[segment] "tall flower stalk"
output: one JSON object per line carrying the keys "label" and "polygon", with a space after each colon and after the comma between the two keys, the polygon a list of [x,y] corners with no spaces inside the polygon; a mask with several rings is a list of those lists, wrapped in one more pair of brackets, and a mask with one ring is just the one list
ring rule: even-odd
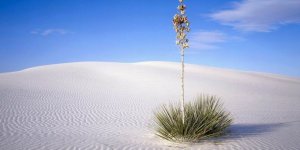
{"label": "tall flower stalk", "polygon": [[184,50],[190,46],[188,44],[187,33],[190,31],[188,18],[187,17],[185,13],[186,7],[183,3],[183,0],[179,0],[179,6],[177,7],[178,11],[173,18],[173,22],[174,28],[176,32],[176,44],[180,47],[181,61],[181,99],[180,97],[181,105],[182,121],[184,125],[185,119],[184,100]]}

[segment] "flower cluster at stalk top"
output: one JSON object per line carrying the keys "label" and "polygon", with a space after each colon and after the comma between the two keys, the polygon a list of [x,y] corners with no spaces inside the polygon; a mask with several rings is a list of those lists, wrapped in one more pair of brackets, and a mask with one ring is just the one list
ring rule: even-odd
{"label": "flower cluster at stalk top", "polygon": [[183,3],[183,0],[179,0],[180,3],[177,9],[178,9],[179,12],[174,16],[173,21],[174,28],[177,34],[176,39],[177,39],[176,42],[177,45],[181,46],[182,49],[187,48],[189,47],[188,43],[187,34],[190,30],[189,26],[189,22],[187,16],[185,15],[185,11],[186,7]]}

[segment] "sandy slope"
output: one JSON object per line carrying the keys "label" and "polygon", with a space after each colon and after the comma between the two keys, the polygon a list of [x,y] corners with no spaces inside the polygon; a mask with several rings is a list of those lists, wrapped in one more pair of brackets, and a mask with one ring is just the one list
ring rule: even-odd
{"label": "sandy slope", "polygon": [[155,137],[152,130],[153,111],[159,104],[178,101],[180,91],[179,86],[179,64],[166,62],[117,63],[95,62],[83,62],[36,67],[17,72],[0,74],[0,150],[30,149],[184,149],[254,149],[270,149],[279,150],[300,149],[300,79],[267,74],[243,72],[193,65],[186,65],[186,91],[187,99],[191,99],[198,94],[203,93],[215,94],[222,97],[226,108],[231,111],[235,119],[234,125],[230,128],[232,133],[222,138],[214,139],[191,145],[172,144]]}

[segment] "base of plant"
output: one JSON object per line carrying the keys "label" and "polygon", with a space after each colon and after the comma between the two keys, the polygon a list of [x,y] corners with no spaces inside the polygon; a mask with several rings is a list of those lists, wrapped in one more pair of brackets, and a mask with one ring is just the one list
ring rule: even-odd
{"label": "base of plant", "polygon": [[167,140],[177,142],[197,142],[203,139],[220,136],[225,133],[227,128],[231,125],[232,119],[229,113],[224,110],[219,97],[218,99],[216,96],[202,95],[195,99],[195,101],[184,104],[185,112],[185,118],[184,123],[182,119],[182,114],[180,109],[180,105],[178,104],[163,105],[155,114],[156,130],[156,135]]}

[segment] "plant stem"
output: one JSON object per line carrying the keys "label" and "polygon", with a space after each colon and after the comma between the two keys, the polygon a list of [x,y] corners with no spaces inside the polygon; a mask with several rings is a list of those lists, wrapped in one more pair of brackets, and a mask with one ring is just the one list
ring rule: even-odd
{"label": "plant stem", "polygon": [[185,48],[181,47],[181,107],[182,119],[183,125],[185,121],[183,120],[185,120],[184,105],[184,49]]}

